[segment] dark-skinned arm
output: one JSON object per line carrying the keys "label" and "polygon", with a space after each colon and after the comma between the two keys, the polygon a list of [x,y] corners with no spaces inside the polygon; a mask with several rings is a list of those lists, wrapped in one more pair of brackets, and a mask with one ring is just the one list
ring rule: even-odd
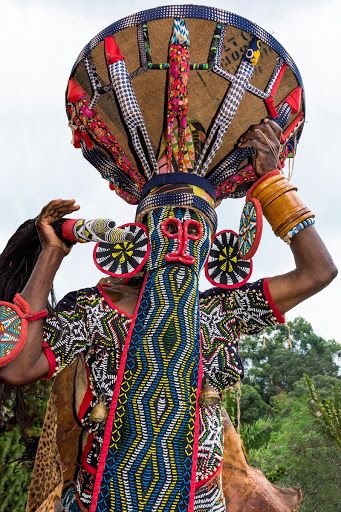
{"label": "dark-skinned arm", "polygon": [[[314,226],[310,226],[299,232],[293,239],[290,246],[295,260],[295,269],[285,274],[269,278],[269,290],[280,312],[284,314],[298,304],[321,290],[331,282],[337,276],[337,269],[329,253]],[[240,139],[239,147],[252,147],[257,150],[253,163],[256,174],[260,177],[277,168],[280,144],[281,130],[277,123],[267,119],[262,123],[251,127]]]}
{"label": "dark-skinned arm", "polygon": [[283,314],[324,288],[335,278],[338,272],[336,267],[328,251],[316,230],[314,226],[309,226],[300,232],[293,238],[290,246],[295,260],[296,268],[292,271],[285,274],[276,276],[269,279],[269,290],[279,310]]}
{"label": "dark-skinned arm", "polygon": [[[79,209],[74,200],[64,200],[58,199],[52,201],[45,206],[37,219],[36,224],[41,243],[42,249],[31,275],[25,287],[21,292],[22,297],[29,303],[32,313],[46,309],[48,298],[56,273],[64,257],[70,252],[70,248],[65,245],[56,235],[52,225],[57,220]],[[37,380],[43,377],[48,373],[49,365],[42,349],[43,331],[43,318],[29,323],[27,340],[20,354],[11,362],[0,369],[0,381],[13,385],[23,385]]]}

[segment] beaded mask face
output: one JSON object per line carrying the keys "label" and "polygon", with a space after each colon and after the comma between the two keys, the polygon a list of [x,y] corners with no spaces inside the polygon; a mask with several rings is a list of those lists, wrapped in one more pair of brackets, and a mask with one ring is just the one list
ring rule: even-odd
{"label": "beaded mask face", "polygon": [[171,264],[178,265],[187,265],[199,274],[204,265],[210,249],[211,229],[207,220],[199,213],[193,210],[186,208],[179,208],[172,206],[165,206],[167,207],[158,208],[148,213],[145,220],[149,236],[151,251],[146,266],[147,271]]}

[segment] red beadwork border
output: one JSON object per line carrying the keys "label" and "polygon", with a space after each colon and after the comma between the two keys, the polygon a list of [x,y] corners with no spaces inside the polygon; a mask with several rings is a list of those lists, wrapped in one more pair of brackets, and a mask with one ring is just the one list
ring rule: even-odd
{"label": "red beadwork border", "polygon": [[[248,274],[244,279],[244,280],[239,283],[238,283],[231,285],[225,285],[215,281],[209,276],[208,271],[208,256],[207,258],[204,266],[205,272],[205,276],[210,283],[219,288],[226,289],[234,289],[239,288],[245,284],[247,283],[251,276],[253,271],[253,264],[252,260],[249,260],[250,266],[250,270]],[[227,232],[232,233],[238,237],[238,235],[235,231],[231,230],[222,230],[212,236],[212,243],[214,238],[218,236],[222,233]]]}
{"label": "red beadwork border", "polygon": [[268,277],[263,279],[263,289],[264,295],[270,306],[275,316],[277,321],[280,323],[285,323],[286,321],[285,317],[279,310],[277,305],[273,299],[269,288],[269,278]]}
{"label": "red beadwork border", "polygon": [[[248,201],[252,203],[256,210],[256,233],[255,238],[250,250],[244,255],[240,255],[241,260],[250,260],[254,255],[258,249],[261,239],[263,227],[263,214],[261,205],[257,198],[252,198],[247,198],[245,205],[246,205]],[[240,230],[238,235],[240,237]]]}
{"label": "red beadwork border", "polygon": [[132,321],[123,350],[118,371],[113,395],[107,420],[105,430],[102,447],[97,470],[94,484],[92,500],[89,512],[95,512],[96,510],[99,493],[104,469],[110,443],[112,430],[120,388],[122,383],[128,352],[130,345],[131,338],[140,304],[144,291],[148,275],[146,274],[132,320]]}
{"label": "red beadwork border", "polygon": [[21,321],[21,325],[20,334],[17,342],[9,353],[0,358],[0,367],[4,366],[14,360],[18,355],[22,349],[26,341],[28,333],[28,320],[24,317],[25,313],[20,306],[15,304],[4,301],[0,301],[0,306],[4,306],[11,309],[15,311]]}
{"label": "red beadwork border", "polygon": [[[96,258],[96,251],[99,243],[96,244],[93,251],[93,259],[96,266],[100,271],[104,273],[113,277],[119,278],[132,277],[140,272],[144,266],[149,256],[150,252],[150,244],[148,239],[146,253],[143,259],[136,269],[135,269],[130,272],[126,273],[115,273],[105,270],[98,262]],[[128,226],[137,226],[141,228],[145,233],[148,238],[148,232],[145,225],[140,223],[128,223],[120,226],[117,228],[122,229]]]}

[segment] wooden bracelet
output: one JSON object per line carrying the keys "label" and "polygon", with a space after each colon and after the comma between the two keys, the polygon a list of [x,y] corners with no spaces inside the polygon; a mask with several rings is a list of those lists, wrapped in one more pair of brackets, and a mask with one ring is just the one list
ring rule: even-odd
{"label": "wooden bracelet", "polygon": [[302,203],[297,194],[297,187],[291,184],[279,170],[275,170],[262,176],[250,189],[248,193],[248,197],[256,198],[260,202],[262,209],[264,215],[270,224],[275,234],[281,238],[286,239],[288,233],[293,227],[309,218],[315,217],[311,210]]}

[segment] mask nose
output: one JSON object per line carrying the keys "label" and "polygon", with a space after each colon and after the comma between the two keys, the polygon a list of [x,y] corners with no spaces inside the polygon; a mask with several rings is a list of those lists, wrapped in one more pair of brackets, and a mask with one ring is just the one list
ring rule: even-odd
{"label": "mask nose", "polygon": [[162,222],[161,227],[162,234],[169,239],[177,239],[177,249],[171,253],[165,254],[165,260],[168,262],[178,262],[190,265],[195,263],[195,258],[192,256],[186,253],[189,240],[198,240],[202,237],[203,229],[201,224],[196,220],[192,219],[188,219],[182,222],[179,218],[168,218]]}

